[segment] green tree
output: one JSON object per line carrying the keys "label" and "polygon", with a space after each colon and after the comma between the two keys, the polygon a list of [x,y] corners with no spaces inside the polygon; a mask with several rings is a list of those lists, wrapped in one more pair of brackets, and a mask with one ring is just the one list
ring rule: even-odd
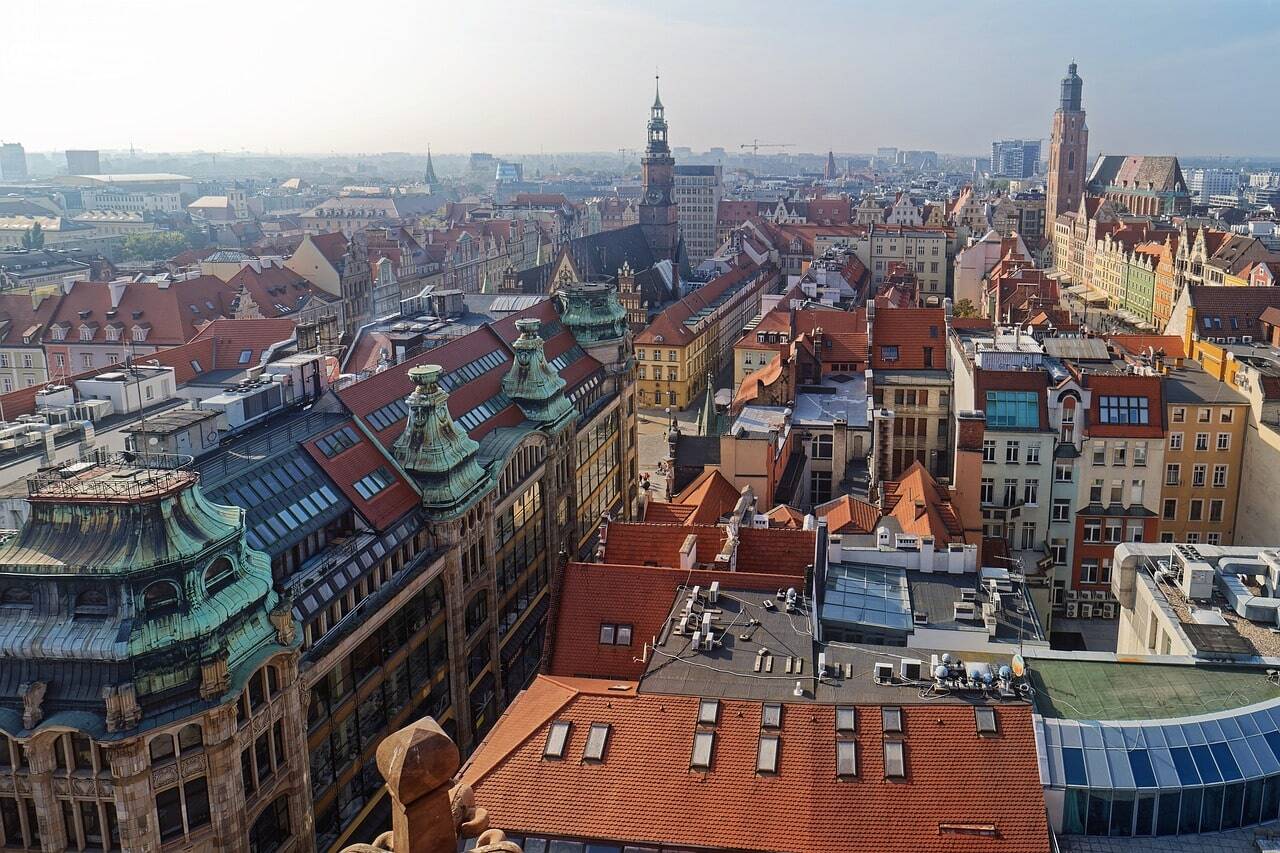
{"label": "green tree", "polygon": [[24,233],[22,239],[22,246],[28,250],[38,250],[43,248],[45,240],[43,229],[39,221],[36,221],[30,230]]}
{"label": "green tree", "polygon": [[123,242],[123,256],[126,260],[141,261],[155,261],[168,259],[190,248],[190,241],[183,233],[174,231],[156,231],[128,235]]}
{"label": "green tree", "polygon": [[972,300],[966,299],[960,299],[953,304],[953,316],[963,318],[976,318],[980,316],[977,307]]}

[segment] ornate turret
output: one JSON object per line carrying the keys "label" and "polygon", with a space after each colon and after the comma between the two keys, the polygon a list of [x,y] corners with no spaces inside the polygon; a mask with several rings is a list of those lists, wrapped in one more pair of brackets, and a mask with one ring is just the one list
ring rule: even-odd
{"label": "ornate turret", "polygon": [[540,321],[534,318],[526,318],[515,321],[521,336],[512,344],[515,357],[511,368],[502,381],[502,391],[518,405],[528,420],[552,429],[558,429],[572,421],[575,413],[574,406],[562,395],[566,382],[553,371],[545,358],[543,341],[539,334]]}
{"label": "ornate turret", "polygon": [[568,327],[579,344],[588,350],[593,344],[620,342],[628,332],[626,312],[618,298],[615,288],[610,283],[568,283],[558,291],[557,298],[563,324]]}
{"label": "ornate turret", "polygon": [[198,474],[185,468],[186,457],[97,454],[76,465],[34,477],[28,483],[31,519],[0,551],[0,653],[13,669],[7,690],[0,688],[0,729],[19,738],[42,726],[70,726],[98,737],[172,722],[174,716],[201,710],[228,700],[265,658],[295,646],[294,618],[273,589],[269,556],[246,545],[242,509],[210,503],[197,486]]}
{"label": "ornate turret", "polygon": [[424,508],[445,517],[461,512],[486,486],[491,478],[476,459],[479,445],[453,420],[448,410],[448,394],[439,385],[442,368],[438,365],[418,365],[407,373],[416,386],[407,401],[410,412],[405,429],[394,445],[395,456],[402,466],[413,475],[421,486]]}
{"label": "ornate turret", "polygon": [[1073,61],[1068,65],[1067,75],[1061,80],[1060,109],[1066,111],[1080,111],[1082,104],[1082,79],[1077,72],[1077,64]]}

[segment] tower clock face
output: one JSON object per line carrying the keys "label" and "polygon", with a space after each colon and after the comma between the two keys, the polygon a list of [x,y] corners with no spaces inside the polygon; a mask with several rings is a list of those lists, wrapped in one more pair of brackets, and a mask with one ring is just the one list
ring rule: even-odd
{"label": "tower clock face", "polygon": [[663,194],[661,190],[655,187],[649,190],[646,196],[646,201],[651,204],[658,204],[663,202]]}

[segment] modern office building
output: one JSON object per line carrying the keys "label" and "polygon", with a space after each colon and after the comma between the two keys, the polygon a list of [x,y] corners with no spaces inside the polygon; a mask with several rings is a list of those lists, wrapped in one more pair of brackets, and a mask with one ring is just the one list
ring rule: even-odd
{"label": "modern office building", "polygon": [[991,172],[992,176],[1020,179],[1031,177],[1037,173],[1040,156],[1040,140],[1026,140],[1016,139],[996,141],[991,145]]}

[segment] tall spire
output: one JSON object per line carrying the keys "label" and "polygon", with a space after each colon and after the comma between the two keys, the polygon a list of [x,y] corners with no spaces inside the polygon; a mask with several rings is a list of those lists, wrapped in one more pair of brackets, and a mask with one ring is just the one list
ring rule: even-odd
{"label": "tall spire", "polygon": [[712,436],[720,434],[718,427],[718,417],[716,411],[714,398],[715,394],[714,378],[712,374],[708,373],[706,379],[706,388],[702,407],[699,413],[697,427],[699,436]]}
{"label": "tall spire", "polygon": [[437,185],[439,181],[434,171],[431,154],[430,145],[428,145],[427,158],[427,162],[423,182],[428,185]]}
{"label": "tall spire", "polygon": [[663,109],[663,105],[660,99],[659,79],[660,80],[659,75],[655,74],[655,100],[653,105],[653,109],[659,110]]}

